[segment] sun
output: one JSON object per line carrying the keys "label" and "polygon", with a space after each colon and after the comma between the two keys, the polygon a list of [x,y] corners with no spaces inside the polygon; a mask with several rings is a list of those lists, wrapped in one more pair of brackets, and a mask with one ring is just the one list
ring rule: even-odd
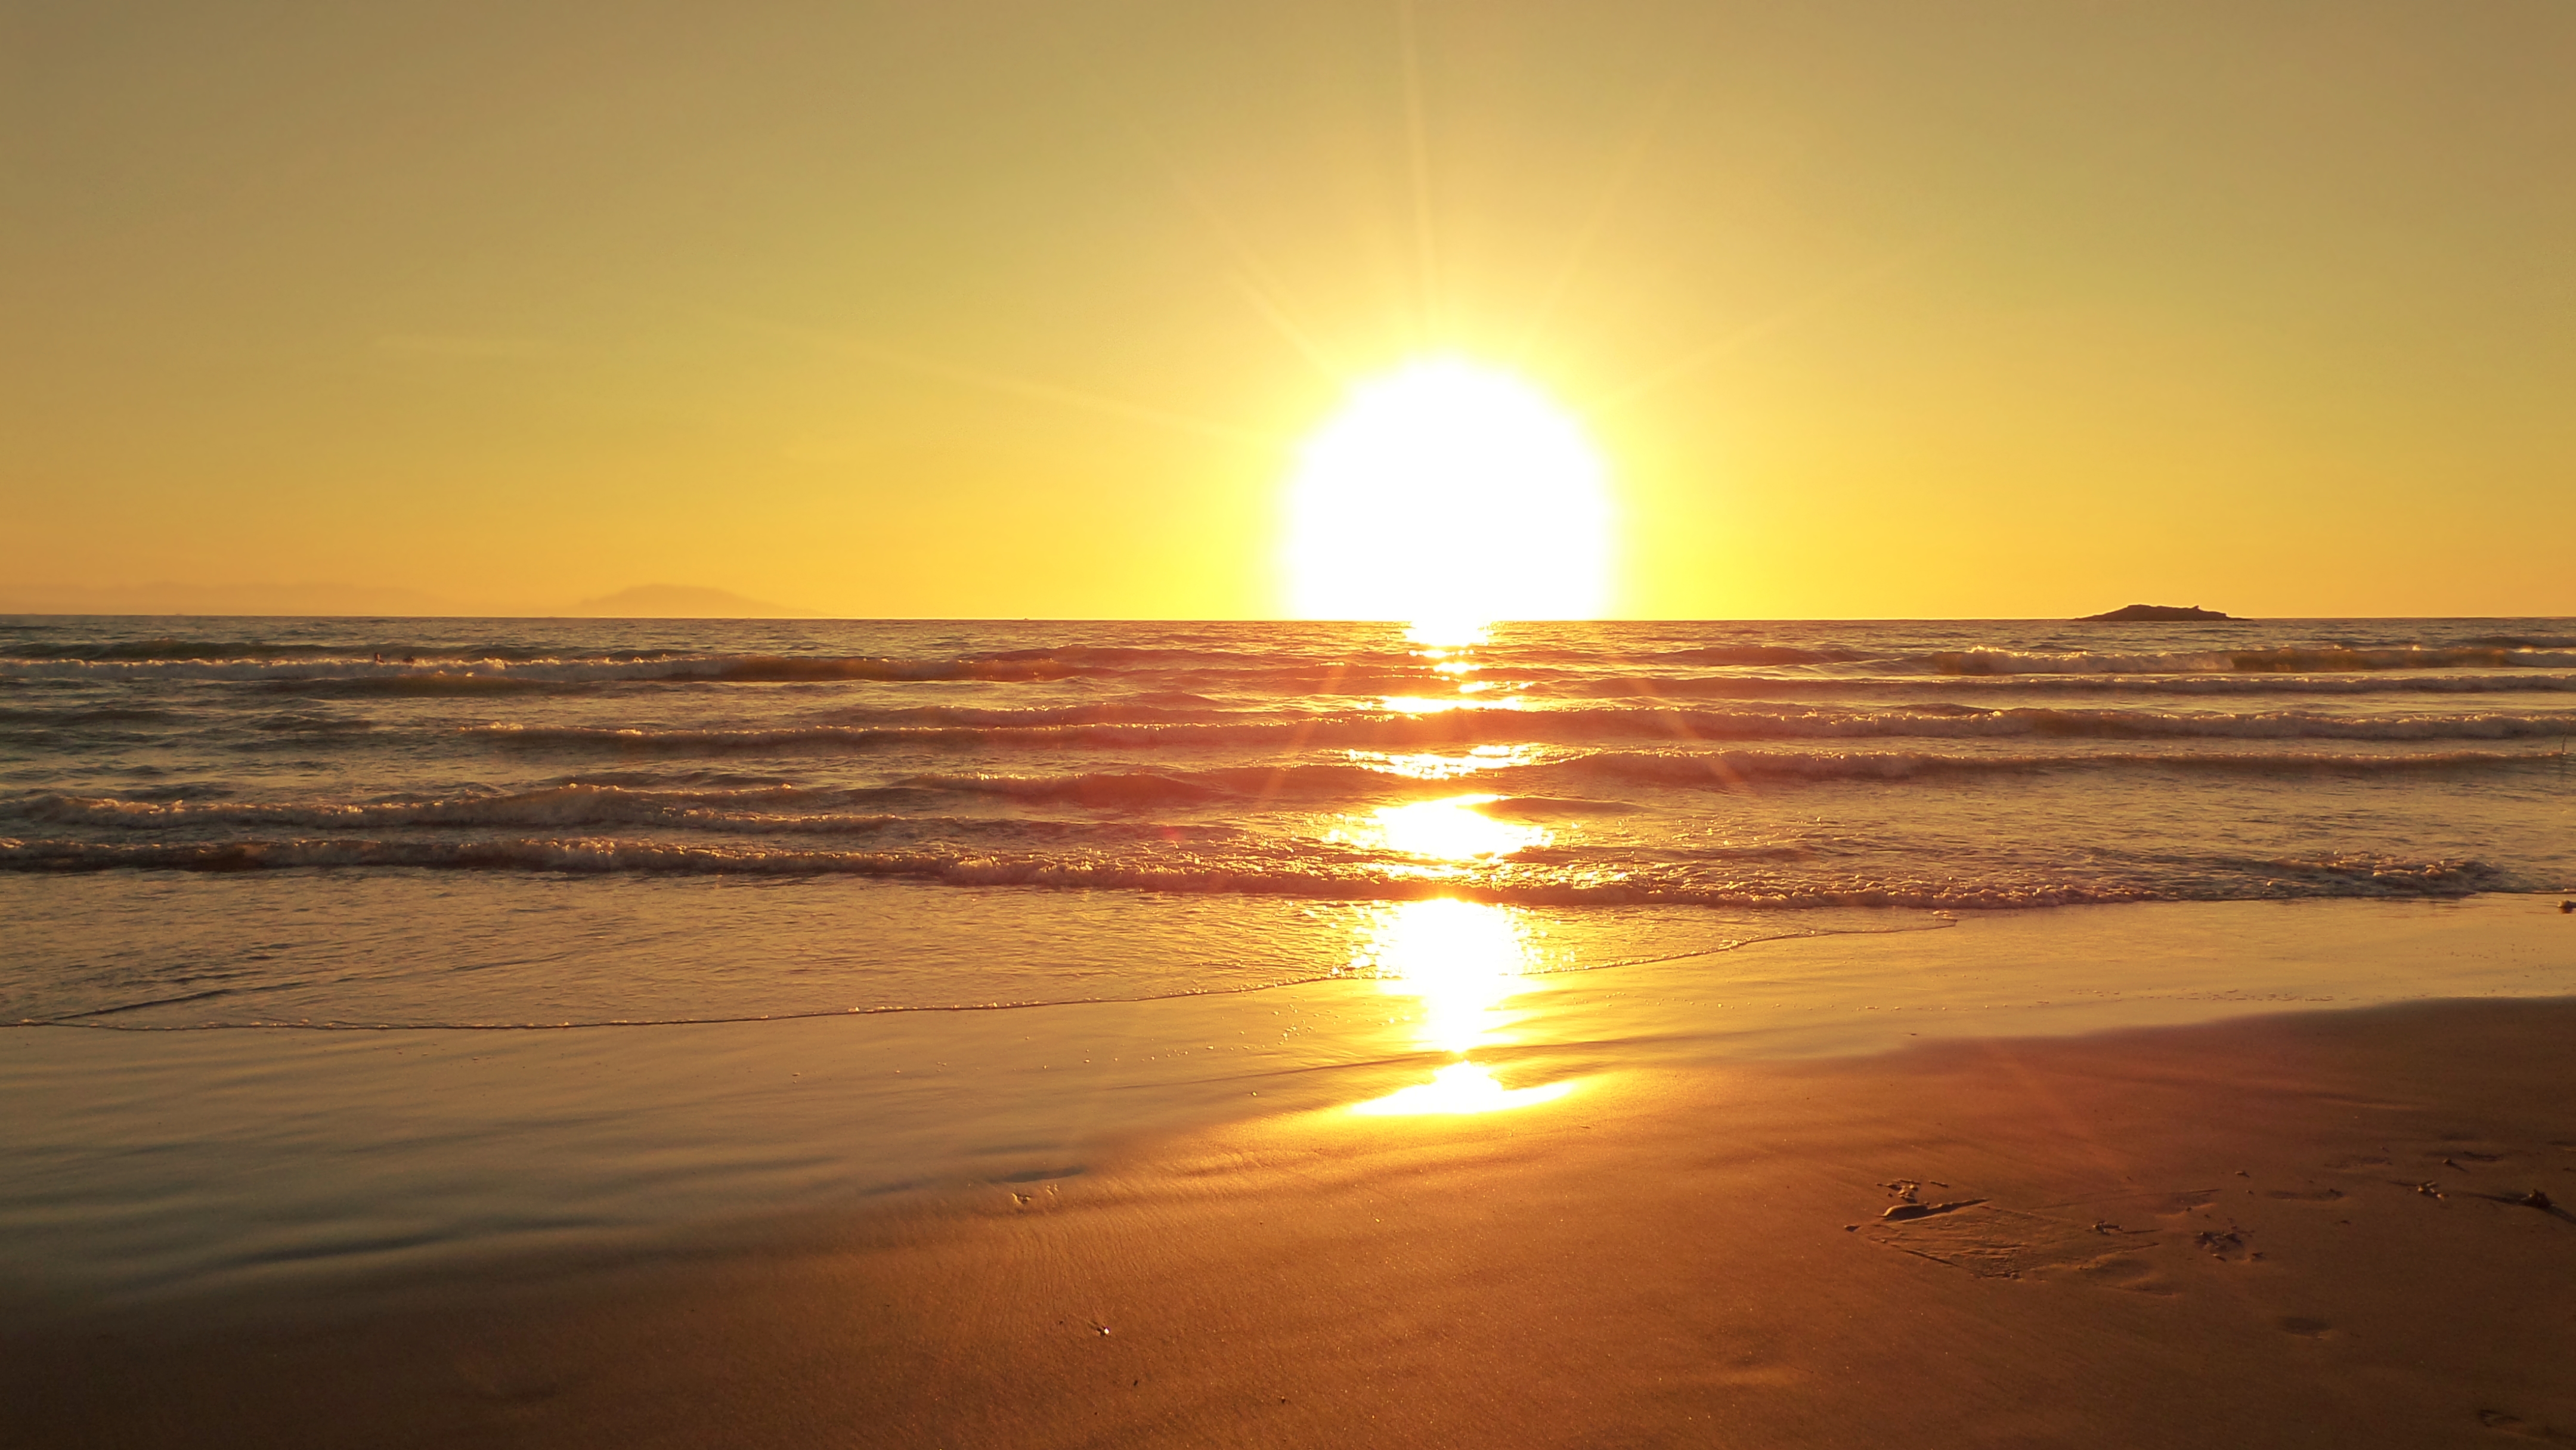
{"label": "sun", "polygon": [[1287,564],[1295,613],[1302,617],[1404,621],[1426,643],[1469,642],[1496,620],[1599,618],[1608,599],[1612,519],[1606,468],[1577,421],[1539,389],[1510,374],[1454,357],[1421,360],[1356,387],[1342,408],[1304,443],[1290,489]]}

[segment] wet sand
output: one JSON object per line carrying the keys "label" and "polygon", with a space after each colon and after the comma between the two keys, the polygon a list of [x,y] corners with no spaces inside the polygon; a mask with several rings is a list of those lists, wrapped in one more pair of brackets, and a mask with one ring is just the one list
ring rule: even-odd
{"label": "wet sand", "polygon": [[0,1393],[12,1445],[1323,1445],[2493,1445],[2576,1443],[2576,1001],[2422,1003],[2048,1039],[1932,1041],[1876,1057],[1609,1071],[1552,1105],[1477,1117],[1388,1119],[1309,1111],[1136,1145],[1088,1171],[775,1228],[763,1243],[673,1244],[610,1268],[508,1259],[365,1298],[64,1317],[22,1302],[0,1319]]}

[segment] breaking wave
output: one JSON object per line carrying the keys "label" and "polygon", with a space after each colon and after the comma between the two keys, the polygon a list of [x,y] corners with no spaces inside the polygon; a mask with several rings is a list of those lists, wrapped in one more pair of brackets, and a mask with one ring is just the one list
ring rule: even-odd
{"label": "breaking wave", "polygon": [[2576,653],[2516,645],[2489,644],[2468,646],[2328,647],[2289,646],[2228,651],[2110,653],[2102,652],[2031,652],[1995,649],[1936,652],[1923,658],[1930,673],[1961,675],[2036,673],[2077,674],[2308,673],[2451,669],[2576,668]]}
{"label": "breaking wave", "polygon": [[2059,775],[2116,770],[2197,775],[2391,777],[2558,769],[2557,757],[2490,751],[2378,754],[2307,752],[2152,753],[2138,752],[1956,754],[1908,751],[1675,751],[1608,751],[1490,768],[1467,777],[1423,778],[1384,764],[1362,762],[1060,773],[926,772],[876,786],[658,789],[574,781],[525,791],[347,803],[161,799],[40,792],[0,799],[0,821],[108,833],[202,833],[228,829],[271,831],[590,829],[618,827],[733,832],[1060,834],[1073,823],[1025,817],[924,813],[929,802],[988,800],[1122,812],[1174,809],[1184,814],[1151,827],[1165,836],[1210,829],[1187,814],[1199,808],[1325,811],[1480,792],[1496,798],[1481,809],[1502,816],[1629,814],[1647,807],[1617,795],[1626,788],[1729,790],[1766,786]]}
{"label": "breaking wave", "polygon": [[1875,738],[2297,739],[2378,741],[2560,739],[2570,734],[2570,715],[2491,712],[2365,716],[2309,711],[2234,713],[1953,706],[1852,709],[1723,710],[1463,708],[1424,714],[1384,713],[1244,719],[1243,712],[1168,711],[1137,707],[1030,712],[1044,723],[829,725],[720,729],[628,726],[532,726],[506,722],[464,727],[464,734],[521,749],[667,755],[781,754],[935,748],[1267,749],[1409,749],[1518,744],[1569,745],[1636,739],[1703,741]]}
{"label": "breaking wave", "polygon": [[296,870],[398,869],[635,875],[860,876],[971,886],[1290,896],[1340,900],[1406,900],[1438,896],[1529,906],[1682,905],[1769,908],[1848,906],[1985,909],[2158,900],[2325,896],[2451,898],[2510,885],[2506,874],[2475,860],[2414,860],[2362,854],[2243,861],[2241,878],[2184,895],[2141,882],[1867,879],[1854,874],[1810,881],[1737,873],[1717,880],[1686,868],[1641,868],[1603,877],[1498,868],[1469,877],[1392,877],[1367,859],[1308,858],[1251,862],[913,850],[867,851],[756,848],[590,838],[441,842],[345,838],[146,844],[0,839],[0,872],[168,871],[226,873]]}
{"label": "breaking wave", "polygon": [[[719,654],[648,650],[589,653],[518,646],[357,651],[326,646],[175,641],[19,646],[0,658],[0,674],[24,678],[156,678],[299,681],[511,679],[556,684],[619,682],[820,683],[1047,682],[1081,678],[1172,674],[1274,689],[1355,690],[1452,679],[1429,657],[1381,649],[1284,656],[1250,650],[1077,647],[921,656],[814,654]],[[2342,674],[2402,671],[2576,669],[2576,639],[2490,636],[2459,644],[2378,646],[2286,645],[2226,650],[2053,651],[1986,648],[1883,654],[1849,648],[1751,645],[1637,651],[1498,648],[1457,665],[1470,672],[1589,673],[1655,668],[1693,670],[1804,669],[1818,678],[2047,674],[2068,675]]]}

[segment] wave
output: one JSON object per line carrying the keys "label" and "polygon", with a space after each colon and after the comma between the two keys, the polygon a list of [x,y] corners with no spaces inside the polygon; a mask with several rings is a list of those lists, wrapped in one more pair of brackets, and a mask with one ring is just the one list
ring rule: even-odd
{"label": "wave", "polygon": [[2386,741],[2561,739],[2576,732],[2576,712],[2434,714],[2365,716],[2309,711],[2238,713],[1983,707],[1928,704],[1877,709],[1683,710],[1660,708],[1464,708],[1437,712],[1245,718],[1249,712],[1179,712],[1109,706],[1015,716],[1007,712],[942,712],[948,719],[1034,719],[1088,723],[809,725],[757,728],[523,725],[504,721],[461,728],[460,734],[524,750],[693,756],[770,755],[915,749],[1180,749],[1201,748],[1415,750],[1492,745],[1581,745],[1616,740],[1733,741],[1856,738],[2292,739]]}
{"label": "wave", "polygon": [[[1650,653],[1643,658],[1671,663],[1722,667],[1820,665],[1856,663],[1874,658],[1868,653],[1846,648],[1749,645],[1731,645],[1691,648]],[[1536,658],[1549,658],[1548,652],[1529,651]]]}
{"label": "wave", "polygon": [[517,674],[432,671],[422,672],[405,671],[354,676],[299,677],[256,676],[261,688],[272,694],[335,698],[393,698],[484,697],[533,695],[566,696],[594,694],[614,686],[616,679],[553,679]]}
{"label": "wave", "polygon": [[1977,649],[1935,652],[1921,657],[1924,672],[1947,675],[1980,675],[2030,673],[2090,674],[2259,673],[2307,673],[2476,668],[2493,669],[2576,666],[2576,653],[2503,645],[2451,646],[2408,645],[2391,647],[2285,646],[2228,651],[2111,653],[2099,652],[2030,652],[2005,649]]}
{"label": "wave", "polygon": [[53,645],[38,643],[20,645],[14,658],[40,660],[121,661],[203,661],[253,658],[284,659],[332,656],[346,652],[340,646],[273,644],[255,641],[212,641],[162,637],[140,640],[87,642]]}
{"label": "wave", "polygon": [[1231,838],[1238,828],[1181,818],[1134,823],[926,813],[923,808],[944,797],[1132,813],[1207,808],[1342,811],[1389,801],[1449,797],[1470,785],[1498,797],[1481,809],[1506,818],[1631,814],[1646,808],[1620,794],[1637,788],[1727,790],[1793,785],[2044,776],[2110,770],[2289,777],[2400,777],[2553,767],[2556,757],[2504,752],[2333,754],[2300,752],[1953,754],[1901,751],[1609,751],[1481,771],[1470,779],[1424,779],[1358,763],[1223,767],[1191,771],[1107,770],[1042,775],[935,771],[876,786],[669,789],[573,782],[524,791],[376,802],[197,801],[39,792],[0,801],[0,821],[120,835],[216,836],[247,831],[354,831],[633,830],[735,834],[866,834],[955,839],[1061,840],[1084,836],[1105,843]]}
{"label": "wave", "polygon": [[[362,652],[334,646],[179,640],[20,646],[0,662],[0,678],[94,682],[152,679],[255,682],[276,690],[339,695],[407,697],[583,693],[613,685],[1064,684],[1089,680],[1158,681],[1168,689],[1270,697],[1446,693],[1464,678],[1570,696],[1747,696],[1801,689],[1904,688],[1912,681],[2058,676],[2121,682],[2114,688],[2209,677],[2379,675],[2448,671],[2459,689],[2492,688],[2455,672],[2576,669],[2576,656],[2558,636],[2490,637],[2491,643],[2380,646],[2286,645],[2219,651],[2047,651],[1989,648],[1886,654],[1836,647],[1745,644],[1622,653],[1606,649],[1495,648],[1443,662],[1404,652],[1362,649],[1341,654],[1243,649],[1082,646],[927,655],[549,651],[537,646],[401,647]],[[2316,692],[2351,687],[2328,679],[2278,687]],[[1783,684],[1742,671],[1803,670]],[[2576,688],[2562,678],[2540,688]]]}
{"label": "wave", "polygon": [[[1220,721],[1303,699],[1308,710],[1387,697],[1556,705],[1561,702],[1827,701],[1882,702],[1897,708],[1910,700],[2002,701],[2053,696],[2264,698],[2576,693],[2576,674],[2531,669],[2485,674],[2385,671],[2357,676],[2287,672],[2138,674],[2080,669],[2022,671],[2002,668],[1840,676],[1588,672],[1487,666],[1451,675],[1422,669],[1332,670],[1303,667],[1191,672],[1126,683],[1125,703],[973,708],[904,703],[901,696],[864,696],[859,704],[833,704],[834,718],[852,723],[1011,724]],[[237,662],[108,666],[82,663],[0,665],[26,682],[99,685],[161,679],[246,684],[273,695],[320,699],[387,700],[583,698],[621,689],[829,682],[1059,684],[1073,675],[941,674],[930,668],[891,667],[871,673],[844,662],[802,671],[623,663],[543,664],[423,670],[355,663],[329,667]],[[0,723],[49,724],[38,711],[0,712]]]}
{"label": "wave", "polygon": [[1502,769],[1476,778],[1525,785],[1528,773],[1573,783],[1592,781],[1729,788],[1758,783],[1894,782],[1922,778],[2041,775],[2110,770],[2261,776],[2399,776],[2554,767],[2557,756],[2517,752],[2477,751],[2384,753],[2262,752],[2063,752],[2028,754],[1949,754],[1903,751],[1669,751],[1665,752],[1603,752],[1541,766]]}
{"label": "wave", "polygon": [[[1387,630],[1341,626],[845,625],[355,624],[408,639],[318,644],[328,626],[241,621],[139,625],[211,636],[120,640],[109,621],[0,633],[0,871],[388,869],[883,876],[950,883],[1375,897],[1464,892],[1498,900],[1985,906],[2219,893],[2450,893],[2512,878],[2505,865],[2290,854],[2313,847],[2431,841],[2533,874],[2564,866],[2564,843],[2550,829],[2576,723],[2576,623],[2557,619],[2084,631],[2037,625],[1554,626],[1505,629],[1475,651],[1411,654]],[[1378,808],[1474,792],[1485,816],[1547,823],[1508,857],[1450,866],[1392,854]]]}
{"label": "wave", "polygon": [[[279,691],[342,695],[586,694],[608,685],[877,684],[993,683],[1037,685],[1142,674],[1131,667],[1050,656],[1041,660],[979,656],[948,659],[909,659],[869,656],[725,656],[637,659],[471,659],[429,664],[342,658],[160,659],[0,658],[0,678],[100,684],[160,680],[254,683]],[[1281,664],[1247,661],[1231,667],[1166,668],[1158,677],[1177,687],[1266,694],[1366,695],[1452,689],[1458,678],[1416,657],[1373,663],[1307,662]]]}
{"label": "wave", "polygon": [[[2007,755],[1945,755],[1908,749],[1609,749],[1584,755],[1493,767],[1463,778],[1423,778],[1369,762],[1295,762],[1182,770],[1074,770],[1070,773],[922,773],[879,786],[692,788],[583,783],[394,801],[192,801],[160,790],[112,797],[44,790],[0,799],[0,821],[98,832],[180,834],[298,829],[681,829],[685,832],[911,832],[917,834],[1062,834],[1101,823],[924,813],[940,797],[1124,811],[1160,809],[1344,809],[1473,791],[1498,795],[1488,814],[1626,814],[1644,807],[1619,796],[1627,788],[1734,788],[2064,775],[2108,770],[2185,775],[2376,778],[2554,769],[2559,757],[2522,752],[2405,752],[2401,755],[2328,755],[2322,752],[2011,752]],[[1150,832],[1208,833],[1206,824],[1155,821]]]}
{"label": "wave", "polygon": [[2022,674],[1955,675],[1942,677],[1617,674],[1505,671],[1518,697],[1540,699],[1783,699],[1861,697],[1995,697],[2132,695],[2200,697],[2265,697],[2576,692],[2576,674],[2381,674],[2373,676],[2251,674],[2146,675]]}
{"label": "wave", "polygon": [[185,717],[173,711],[146,707],[75,707],[63,709],[20,709],[0,708],[0,726],[31,726],[41,728],[60,728],[104,724],[161,723],[179,720]]}
{"label": "wave", "polygon": [[2374,777],[2552,768],[2557,757],[2515,752],[2468,751],[2373,754],[2305,752],[2084,752],[1953,754],[1906,751],[1606,751],[1478,771],[1467,779],[1424,779],[1362,764],[1306,764],[1177,771],[1112,770],[1047,775],[936,773],[911,777],[905,783],[927,789],[1114,808],[1264,801],[1298,807],[1454,795],[1467,786],[1530,798],[1596,798],[1602,787],[1638,786],[1737,789],[1752,785],[1851,782],[1889,783],[1934,778],[2032,776],[2111,770],[2234,775]]}
{"label": "wave", "polygon": [[[2118,752],[1970,753],[1816,750],[1611,750],[1497,766],[1463,778],[1424,778],[1367,762],[1312,762],[1169,769],[1081,770],[1061,773],[923,772],[886,783],[825,788],[791,785],[705,787],[565,781],[533,789],[358,802],[188,799],[178,786],[117,796],[43,790],[0,799],[0,822],[108,836],[223,839],[247,832],[352,832],[631,831],[758,836],[813,835],[946,840],[1087,841],[1100,845],[1231,839],[1245,833],[1242,811],[1350,812],[1393,801],[1442,798],[1470,789],[1499,797],[1482,809],[1505,818],[1623,815],[1646,810],[1634,793],[2027,778],[2117,771],[2283,778],[2403,778],[2554,769],[2557,756],[2495,751],[2379,753],[2270,752]],[[1116,816],[1048,820],[1027,811],[1051,805]],[[974,813],[976,800],[1010,806],[1008,814]]]}
{"label": "wave", "polygon": [[[471,645],[425,645],[400,641],[321,643],[199,640],[168,637],[140,640],[18,644],[0,662],[63,662],[104,664],[307,663],[407,667],[481,663],[501,664],[562,659],[567,652],[538,645],[495,643]],[[632,663],[685,657],[693,652],[677,650],[627,650],[575,656]]]}
{"label": "wave", "polygon": [[1054,835],[1069,823],[922,814],[919,808],[937,798],[934,792],[907,786],[818,789],[791,786],[698,790],[569,783],[525,791],[377,802],[258,802],[169,800],[47,792],[0,800],[0,820],[101,832],[184,835],[246,830],[446,830],[631,828],[756,833],[777,832]]}
{"label": "wave", "polygon": [[299,803],[166,801],[46,792],[0,802],[0,818],[42,824],[166,832],[222,827],[261,829],[349,830],[398,826],[558,828],[589,826],[676,824],[699,812],[742,814],[755,811],[816,812],[862,804],[869,793],[849,790],[824,791],[793,787],[716,791],[655,790],[573,783],[529,791],[425,800],[354,803],[305,802]]}
{"label": "wave", "polygon": [[[1146,824],[924,813],[918,808],[939,794],[1116,807],[1195,803],[1260,795],[1268,772],[1237,771],[1190,779],[1126,771],[1051,777],[957,775],[920,777],[908,785],[820,790],[800,787],[694,790],[569,783],[535,790],[422,800],[345,803],[168,800],[46,792],[0,800],[0,820],[89,831],[180,836],[244,830],[446,830],[632,828],[730,833],[903,834],[932,837],[1093,838],[1116,841],[1233,838],[1241,833],[1231,826],[1162,822]],[[1375,798],[1420,784],[1357,767],[1306,767],[1280,793],[1311,805],[1316,797]],[[1629,802],[1561,796],[1506,796],[1481,807],[1489,815],[1522,818],[1619,815],[1639,809]]]}
{"label": "wave", "polygon": [[361,734],[376,729],[376,722],[362,717],[351,717],[281,714],[253,721],[253,729],[272,734],[319,736]]}
{"label": "wave", "polygon": [[291,682],[356,681],[431,681],[431,688],[457,688],[463,680],[515,680],[556,685],[613,682],[678,682],[787,683],[817,681],[1039,681],[1061,679],[1086,672],[1079,667],[1042,661],[1000,661],[985,659],[907,660],[876,657],[760,656],[576,658],[453,657],[442,661],[267,653],[249,656],[110,657],[62,656],[0,659],[0,670],[18,677],[91,680],[154,679]]}
{"label": "wave", "polygon": [[1779,908],[1839,906],[1988,909],[2153,900],[2319,896],[2456,897],[2513,886],[2507,873],[2475,860],[2420,860],[2365,854],[2227,861],[2232,875],[2182,891],[2145,882],[1875,878],[1848,872],[1815,879],[1652,868],[1612,873],[1552,872],[1503,866],[1475,875],[1433,879],[1387,871],[1372,861],[1301,858],[1235,861],[919,850],[864,851],[757,848],[595,838],[483,840],[456,842],[345,838],[123,845],[76,841],[0,839],[0,872],[77,873],[122,870],[166,870],[202,873],[371,869],[457,870],[591,875],[858,876],[976,887],[1002,886],[1372,900],[1443,897],[1532,906],[1678,905]]}

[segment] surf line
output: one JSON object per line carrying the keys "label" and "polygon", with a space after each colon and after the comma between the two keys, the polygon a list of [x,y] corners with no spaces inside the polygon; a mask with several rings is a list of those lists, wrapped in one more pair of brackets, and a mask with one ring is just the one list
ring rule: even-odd
{"label": "surf line", "polygon": [[[27,1018],[0,1025],[0,1030],[53,1028],[144,1034],[238,1031],[328,1032],[544,1032],[733,1025],[902,1014],[1003,1012],[1044,1008],[1138,1004],[1254,994],[1329,982],[1375,982],[1376,975],[1334,971],[1242,986],[1210,988],[1128,997],[1099,997],[960,1004],[883,1005],[730,1016],[511,1023],[280,1021],[161,1024],[132,1024],[94,1019],[196,999],[185,997],[126,1004],[48,1018]],[[1892,935],[1956,927],[1957,919],[1942,915],[1916,926],[1885,928],[1806,928],[1786,930],[1700,950],[1545,969],[1525,976],[1564,975],[1668,963],[1722,955],[1767,942],[1815,937]]]}

